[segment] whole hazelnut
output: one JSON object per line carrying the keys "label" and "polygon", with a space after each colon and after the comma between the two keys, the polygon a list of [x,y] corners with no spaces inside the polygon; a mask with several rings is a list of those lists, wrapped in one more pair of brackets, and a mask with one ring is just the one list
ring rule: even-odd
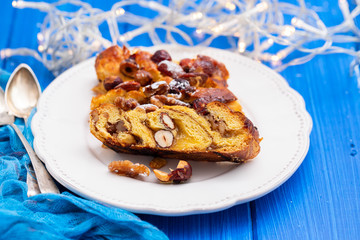
{"label": "whole hazelnut", "polygon": [[106,91],[108,91],[114,88],[118,85],[124,81],[119,77],[117,76],[111,76],[107,78],[103,81],[103,85]]}
{"label": "whole hazelnut", "polygon": [[169,53],[165,50],[160,50],[156,51],[151,57],[151,60],[155,63],[157,64],[161,62],[162,61],[166,60],[171,61],[172,59]]}

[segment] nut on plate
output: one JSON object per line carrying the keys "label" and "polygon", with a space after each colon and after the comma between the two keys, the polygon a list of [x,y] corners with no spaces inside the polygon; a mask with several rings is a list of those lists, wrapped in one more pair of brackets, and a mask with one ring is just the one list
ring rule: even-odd
{"label": "nut on plate", "polygon": [[117,161],[114,161],[109,164],[108,168],[110,171],[123,176],[126,176],[134,178],[138,176],[138,175],[149,176],[150,172],[150,169],[146,166],[142,164],[137,164],[139,163],[133,164],[131,161],[127,160],[121,160]]}
{"label": "nut on plate", "polygon": [[190,164],[186,161],[182,160],[180,160],[178,164],[176,169],[171,171],[170,173],[167,173],[160,170],[156,169],[153,170],[155,175],[160,181],[160,182],[167,183],[180,183],[186,181],[191,178],[192,174],[192,168]]}

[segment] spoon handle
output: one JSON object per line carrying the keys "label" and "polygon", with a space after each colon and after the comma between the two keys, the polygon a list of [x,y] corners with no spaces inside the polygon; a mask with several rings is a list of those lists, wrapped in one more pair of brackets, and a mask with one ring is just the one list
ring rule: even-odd
{"label": "spoon handle", "polygon": [[60,193],[52,178],[47,171],[45,167],[37,156],[36,154],[22,133],[15,124],[11,123],[11,126],[15,131],[19,137],[28,153],[35,172],[35,173],[41,193],[56,193],[56,194]]}
{"label": "spoon handle", "polygon": [[39,188],[37,180],[30,174],[31,170],[33,173],[34,171],[31,165],[29,165],[28,168],[29,168],[29,172],[27,173],[27,177],[26,182],[28,187],[27,196],[30,197],[37,195],[41,193]]}

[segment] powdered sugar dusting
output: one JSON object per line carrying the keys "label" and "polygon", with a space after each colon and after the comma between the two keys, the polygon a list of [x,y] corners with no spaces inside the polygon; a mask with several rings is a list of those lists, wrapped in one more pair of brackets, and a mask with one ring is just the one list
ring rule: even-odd
{"label": "powdered sugar dusting", "polygon": [[165,64],[167,67],[167,71],[171,72],[174,75],[179,76],[183,74],[184,74],[184,72],[181,66],[173,62],[166,60],[161,61],[158,65],[161,66],[159,65]]}
{"label": "powdered sugar dusting", "polygon": [[167,82],[163,81],[160,81],[156,82],[152,84],[151,85],[151,89],[156,90],[154,89],[158,89],[160,85],[167,84]]}
{"label": "powdered sugar dusting", "polygon": [[159,108],[155,105],[153,104],[144,104],[137,106],[137,108],[141,108],[145,110],[146,110],[146,109],[151,107],[152,108]]}

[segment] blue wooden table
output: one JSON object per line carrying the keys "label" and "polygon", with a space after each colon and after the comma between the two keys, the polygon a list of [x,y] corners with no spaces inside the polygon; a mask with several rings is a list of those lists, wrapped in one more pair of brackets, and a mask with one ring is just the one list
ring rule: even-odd
{"label": "blue wooden table", "polygon": [[[360,154],[358,154],[360,143],[360,89],[356,78],[349,75],[349,67],[352,57],[345,55],[336,55],[318,56],[306,64],[288,68],[280,74],[289,82],[290,86],[299,92],[305,100],[306,107],[313,119],[313,130],[311,134],[311,143],[309,151],[303,163],[290,179],[274,191],[259,199],[215,213],[180,217],[167,217],[137,214],[140,218],[151,223],[167,234],[170,239],[360,239]],[[37,24],[41,22],[46,14],[27,9],[20,10],[11,8],[11,0],[2,0],[0,4],[0,48],[10,48],[25,47],[36,49],[37,45],[36,35],[39,30]],[[15,57],[0,61],[0,67],[10,72],[21,62],[27,63],[33,68],[39,79],[43,90],[54,78],[50,72],[40,63],[31,58],[21,57]],[[313,0],[310,4],[321,5],[325,10],[320,15],[327,25],[331,26],[341,21],[342,17],[337,7],[337,1],[331,1],[325,2]],[[113,2],[109,1],[94,0],[89,2],[94,6],[106,10],[112,6]],[[133,45],[149,45],[149,42],[139,40]],[[357,43],[347,46],[357,48]]]}

